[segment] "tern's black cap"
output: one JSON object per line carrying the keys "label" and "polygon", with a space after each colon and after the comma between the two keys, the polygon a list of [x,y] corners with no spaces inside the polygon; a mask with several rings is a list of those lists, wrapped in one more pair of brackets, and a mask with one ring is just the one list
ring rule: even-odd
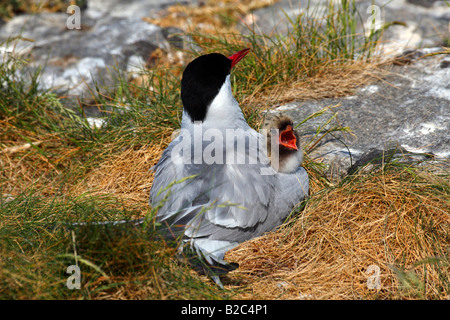
{"label": "tern's black cap", "polygon": [[184,109],[189,115],[193,121],[204,121],[209,106],[220,90],[231,70],[233,61],[221,54],[215,53],[211,54],[203,55],[190,62],[184,71],[181,83],[181,97]]}

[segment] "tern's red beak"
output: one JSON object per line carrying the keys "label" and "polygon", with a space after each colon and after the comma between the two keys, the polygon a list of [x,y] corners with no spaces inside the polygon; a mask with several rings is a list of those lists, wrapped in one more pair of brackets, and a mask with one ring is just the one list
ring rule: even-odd
{"label": "tern's red beak", "polygon": [[231,68],[233,68],[250,50],[250,48],[246,48],[228,57],[232,62]]}
{"label": "tern's red beak", "polygon": [[289,124],[286,129],[280,132],[279,143],[284,146],[291,149],[298,150],[296,142],[296,138],[293,130],[291,126]]}

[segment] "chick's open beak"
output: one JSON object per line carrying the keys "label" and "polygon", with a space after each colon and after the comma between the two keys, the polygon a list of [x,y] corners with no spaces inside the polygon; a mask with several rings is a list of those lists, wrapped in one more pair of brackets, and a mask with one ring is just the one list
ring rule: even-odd
{"label": "chick's open beak", "polygon": [[298,150],[297,144],[297,140],[292,127],[289,124],[286,129],[282,131],[281,132],[279,138],[279,143],[284,146],[291,149]]}

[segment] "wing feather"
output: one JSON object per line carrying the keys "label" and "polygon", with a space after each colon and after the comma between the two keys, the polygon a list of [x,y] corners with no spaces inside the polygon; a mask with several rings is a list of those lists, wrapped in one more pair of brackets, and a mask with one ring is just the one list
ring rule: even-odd
{"label": "wing feather", "polygon": [[[268,209],[273,199],[275,184],[273,177],[259,174],[261,168],[266,165],[259,162],[252,164],[184,164],[176,160],[181,158],[181,154],[175,151],[175,146],[183,139],[175,139],[164,152],[158,164],[154,167],[155,175],[153,184],[150,194],[150,202],[153,206],[160,205],[158,213],[158,221],[171,221],[175,223],[190,221],[190,236],[209,236],[223,228],[231,229],[235,228],[252,229],[267,219]],[[246,147],[246,159],[259,152],[253,148]],[[196,218],[198,214],[202,215],[201,219]],[[226,149],[223,156],[226,157]]]}

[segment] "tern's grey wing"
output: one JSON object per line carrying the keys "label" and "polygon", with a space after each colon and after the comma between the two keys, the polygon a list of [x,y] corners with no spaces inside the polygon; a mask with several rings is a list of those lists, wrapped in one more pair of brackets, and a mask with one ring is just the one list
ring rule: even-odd
{"label": "tern's grey wing", "polygon": [[[260,175],[261,169],[268,166],[258,162],[254,164],[241,164],[232,162],[227,164],[193,164],[179,163],[180,154],[174,151],[176,140],[165,151],[160,161],[155,167],[155,174],[154,181],[150,195],[153,207],[160,203],[160,208],[158,212],[158,221],[166,221],[172,225],[184,224],[189,226],[186,230],[186,236],[195,238],[202,237],[212,237],[219,240],[237,236],[247,238],[251,238],[259,224],[264,223],[268,217],[269,207],[273,200],[276,179],[271,175]],[[258,152],[253,145],[245,148],[246,156],[255,156]],[[169,190],[164,190],[174,181],[181,181],[181,182],[173,184]],[[240,242],[246,239],[235,239]],[[226,159],[226,149],[223,155]]]}

